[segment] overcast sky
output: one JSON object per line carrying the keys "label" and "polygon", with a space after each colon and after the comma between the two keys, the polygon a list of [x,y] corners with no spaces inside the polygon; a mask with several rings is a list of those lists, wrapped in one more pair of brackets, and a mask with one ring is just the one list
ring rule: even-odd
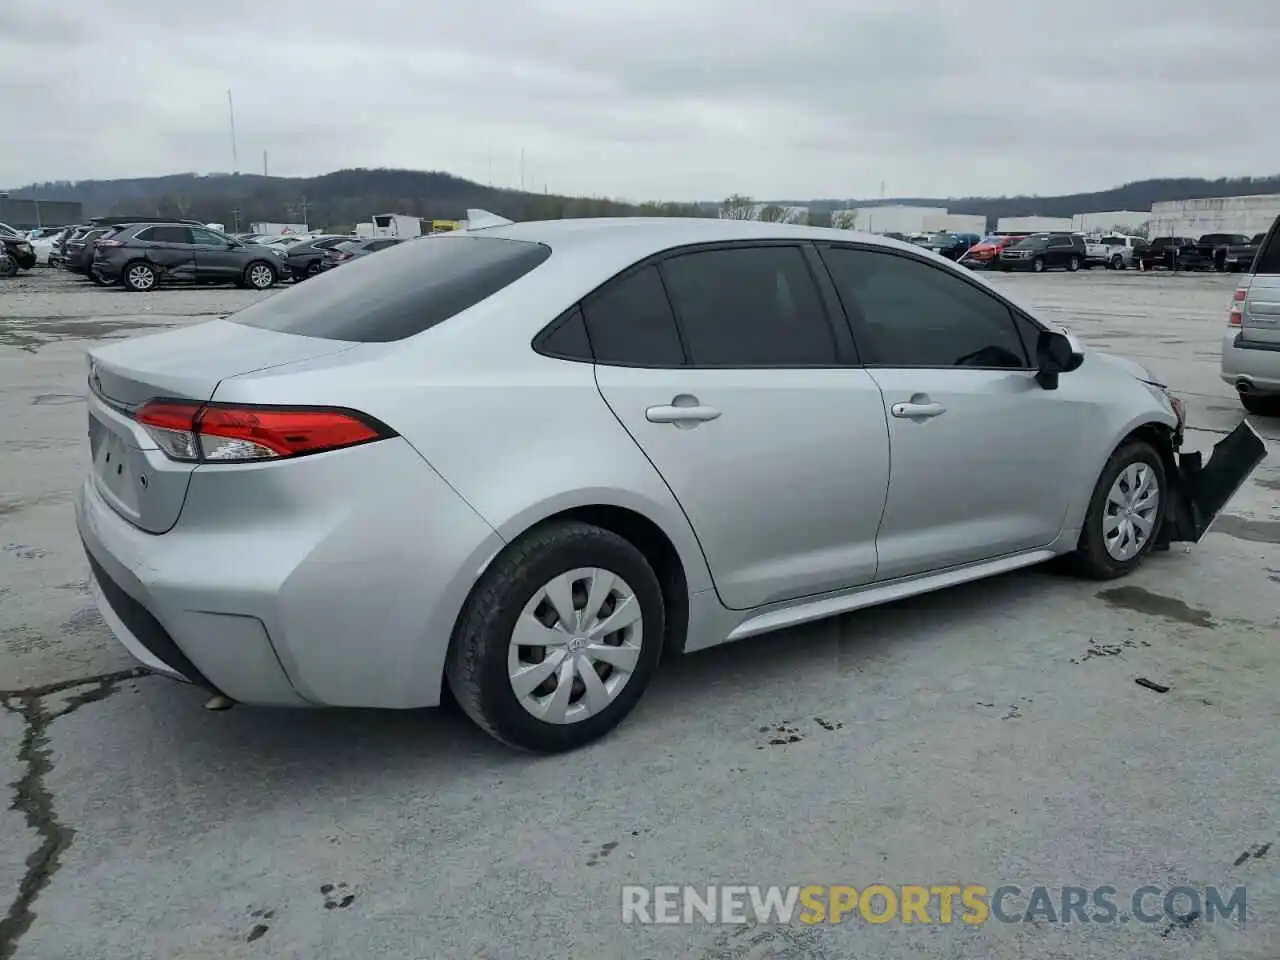
{"label": "overcast sky", "polygon": [[761,198],[867,197],[936,196],[1068,193],[1157,176],[1265,175],[1280,172],[1280,129],[1270,111],[1280,79],[1280,0],[942,0],[289,0],[226,0],[155,5],[134,0],[9,1],[0,10],[0,185],[232,169],[227,90],[233,91],[240,170],[261,172],[264,149],[273,175],[310,176],[353,165],[437,169],[496,185],[521,186],[535,189],[633,199],[718,199],[733,191]]}

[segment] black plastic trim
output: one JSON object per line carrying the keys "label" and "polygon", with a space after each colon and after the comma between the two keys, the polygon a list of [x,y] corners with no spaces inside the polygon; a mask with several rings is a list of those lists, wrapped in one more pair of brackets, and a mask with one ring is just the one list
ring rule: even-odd
{"label": "black plastic trim", "polygon": [[195,666],[178,647],[162,624],[143,606],[114,581],[84,544],[85,553],[95,580],[111,609],[138,642],[159,660],[188,679],[192,684],[206,689],[215,694],[223,695]]}

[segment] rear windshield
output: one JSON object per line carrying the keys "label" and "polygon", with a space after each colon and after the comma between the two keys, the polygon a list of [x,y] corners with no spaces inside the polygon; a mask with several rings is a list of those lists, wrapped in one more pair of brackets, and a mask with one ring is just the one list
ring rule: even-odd
{"label": "rear windshield", "polygon": [[226,318],[236,323],[274,331],[350,342],[390,342],[416,335],[446,320],[503,289],[543,263],[552,252],[542,244],[494,238],[447,234],[414,243],[397,245],[376,256],[363,257],[253,305]]}

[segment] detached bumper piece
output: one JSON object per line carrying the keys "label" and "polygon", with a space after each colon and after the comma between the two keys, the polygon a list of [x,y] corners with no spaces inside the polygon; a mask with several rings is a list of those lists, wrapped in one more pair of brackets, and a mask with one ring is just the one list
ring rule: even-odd
{"label": "detached bumper piece", "polygon": [[1166,545],[1171,542],[1198,543],[1211,527],[1214,520],[1266,456],[1266,444],[1247,421],[1242,421],[1229,435],[1214,445],[1206,463],[1199,452],[1184,453],[1179,456],[1177,474],[1170,486],[1162,530],[1157,545]]}

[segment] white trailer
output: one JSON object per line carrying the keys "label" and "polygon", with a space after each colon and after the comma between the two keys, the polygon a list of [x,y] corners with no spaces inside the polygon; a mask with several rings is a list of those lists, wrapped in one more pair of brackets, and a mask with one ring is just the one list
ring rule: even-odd
{"label": "white trailer", "polygon": [[395,214],[373,215],[373,237],[378,238],[388,237],[399,238],[411,238],[420,236],[426,232],[430,232],[430,222],[427,220],[427,227],[424,231],[422,218],[414,216]]}
{"label": "white trailer", "polygon": [[308,234],[308,224],[302,223],[259,222],[250,224],[250,233],[266,236],[278,236]]}

